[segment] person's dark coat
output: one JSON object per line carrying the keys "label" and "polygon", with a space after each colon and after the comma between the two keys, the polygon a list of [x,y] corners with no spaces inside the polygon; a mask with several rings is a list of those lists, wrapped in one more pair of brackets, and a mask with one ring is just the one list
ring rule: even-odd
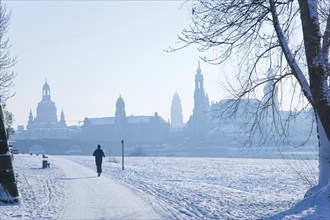
{"label": "person's dark coat", "polygon": [[95,159],[97,170],[98,175],[99,177],[102,172],[102,161],[103,157],[105,157],[104,151],[101,149],[100,145],[98,145],[96,150],[93,152],[93,156],[95,156]]}
{"label": "person's dark coat", "polygon": [[95,155],[95,161],[102,161],[102,158],[105,157],[104,151],[101,149],[99,148],[95,150],[93,154],[94,157]]}

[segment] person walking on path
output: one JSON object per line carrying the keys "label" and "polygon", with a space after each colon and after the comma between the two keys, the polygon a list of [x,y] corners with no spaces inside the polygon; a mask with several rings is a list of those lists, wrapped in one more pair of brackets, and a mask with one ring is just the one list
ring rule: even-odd
{"label": "person walking on path", "polygon": [[97,170],[98,176],[100,176],[102,172],[102,161],[103,157],[105,157],[104,151],[102,150],[100,145],[97,145],[97,149],[93,152],[93,157],[94,155],[95,159]]}

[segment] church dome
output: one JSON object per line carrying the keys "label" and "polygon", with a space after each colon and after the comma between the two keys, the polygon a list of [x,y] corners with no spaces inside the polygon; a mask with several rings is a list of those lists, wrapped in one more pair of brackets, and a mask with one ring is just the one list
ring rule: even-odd
{"label": "church dome", "polygon": [[125,103],[122,97],[121,98],[121,94],[120,97],[117,99],[116,106],[121,106],[125,105]]}
{"label": "church dome", "polygon": [[35,120],[35,125],[38,127],[57,127],[58,125],[57,114],[57,110],[55,104],[51,99],[50,92],[50,87],[46,80],[42,88],[42,99],[38,104],[37,108],[37,112]]}

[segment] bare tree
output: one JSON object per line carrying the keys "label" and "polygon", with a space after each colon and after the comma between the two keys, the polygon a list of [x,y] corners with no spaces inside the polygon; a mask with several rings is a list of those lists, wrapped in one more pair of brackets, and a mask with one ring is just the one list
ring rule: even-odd
{"label": "bare tree", "polygon": [[[238,104],[241,99],[254,96],[259,88],[268,84],[274,85],[268,94],[262,97],[262,104],[258,105],[251,130],[256,132],[259,128],[258,124],[265,115],[270,113],[266,109],[270,108],[273,116],[279,115],[276,107],[277,87],[282,88],[278,98],[282,101],[290,96],[289,102],[292,110],[302,108],[302,101],[308,104],[313,108],[319,143],[319,176],[317,185],[308,191],[305,195],[323,196],[329,200],[330,157],[330,97],[329,80],[330,70],[329,59],[330,37],[330,9],[328,0],[300,0],[296,1],[288,0],[270,0],[266,1],[256,0],[198,0],[192,2],[192,23],[190,27],[184,30],[179,38],[184,43],[182,47],[173,50],[181,49],[193,44],[198,45],[199,51],[203,52],[213,49],[217,53],[212,57],[201,57],[204,61],[214,64],[221,64],[234,56],[238,61],[236,79],[238,86],[231,85],[229,86]],[[285,129],[285,124],[273,122],[275,129],[269,132],[277,132]],[[290,87],[284,86],[289,81],[293,82]],[[273,75],[266,73],[271,67]]]}
{"label": "bare tree", "polygon": [[[12,121],[12,114],[7,111],[3,111],[3,106],[5,106],[5,101],[14,95],[10,93],[10,88],[13,86],[12,82],[15,75],[10,69],[15,63],[15,59],[11,58],[9,50],[8,37],[6,40],[5,35],[8,29],[10,15],[6,12],[6,7],[2,5],[1,0],[0,1],[0,162],[0,191],[5,191],[9,198],[0,198],[1,202],[18,203],[18,191],[17,187],[13,168],[12,163],[12,159],[8,152],[10,151],[8,141],[8,127],[10,128]],[[7,125],[6,127],[5,122]]]}
{"label": "bare tree", "polygon": [[[2,4],[1,0],[0,1],[0,102],[6,110],[6,106],[5,102],[10,98],[14,96],[14,93],[10,92],[13,85],[13,80],[16,75],[11,69],[16,63],[16,58],[12,58],[10,52],[10,47],[9,40],[6,36],[8,29],[10,18],[10,14],[7,10],[6,6]],[[13,118],[13,114],[5,110],[4,111],[7,126],[11,126]]]}

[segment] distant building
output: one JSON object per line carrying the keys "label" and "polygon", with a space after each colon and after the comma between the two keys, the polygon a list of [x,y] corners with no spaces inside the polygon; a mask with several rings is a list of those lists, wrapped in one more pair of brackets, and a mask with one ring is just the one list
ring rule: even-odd
{"label": "distant building", "polygon": [[[110,116],[94,118],[86,117],[81,126],[67,126],[63,109],[58,120],[55,102],[51,101],[50,88],[46,80],[42,88],[42,100],[38,103],[35,117],[30,109],[26,129],[19,125],[11,140],[15,149],[21,152],[56,154],[81,154],[90,155],[98,143],[109,153],[116,155],[121,155],[121,140],[125,140],[125,154],[137,156],[150,155],[182,155],[183,151],[190,155],[201,155],[214,156],[218,153],[231,155],[231,149],[242,147],[247,139],[254,146],[259,146],[261,138],[271,136],[267,143],[262,144],[268,147],[277,145],[276,140],[284,139],[282,134],[275,132],[272,127],[274,120],[274,111],[266,111],[262,116],[265,121],[261,123],[261,118],[255,118],[257,109],[264,109],[272,103],[279,120],[287,119],[294,112],[280,110],[278,102],[278,92],[273,80],[273,72],[269,71],[267,75],[269,79],[265,85],[263,99],[242,99],[238,101],[234,99],[225,99],[209,104],[209,98],[204,88],[204,80],[199,61],[195,75],[194,82],[195,86],[194,93],[194,106],[192,114],[187,122],[183,122],[181,99],[176,91],[173,96],[171,108],[171,124],[163,119],[157,112],[153,115],[128,116],[125,107],[125,103],[120,94],[115,104],[116,108],[114,116]],[[301,112],[293,121],[287,120],[285,126],[289,132],[284,135],[293,145],[300,146],[312,134],[311,143],[316,141],[312,138],[316,136],[306,122],[313,117],[312,111]],[[259,133],[250,135],[245,128],[258,122]],[[270,127],[273,130],[267,131]]]}
{"label": "distant building", "polygon": [[42,88],[42,100],[38,103],[36,111],[36,117],[33,116],[32,110],[30,110],[27,126],[25,131],[23,126],[19,126],[14,137],[16,141],[17,140],[25,140],[48,139],[68,139],[72,138],[72,136],[77,134],[77,131],[67,127],[63,110],[61,111],[60,120],[58,120],[57,115],[57,109],[55,103],[51,100],[50,87],[46,80]]}
{"label": "distant building", "polygon": [[175,94],[173,96],[171,108],[171,129],[175,130],[183,128],[184,124],[183,122],[183,118],[181,102],[180,98],[177,92],[175,92]]}
{"label": "distant building", "polygon": [[125,103],[121,96],[117,99],[116,106],[116,111],[114,117],[91,118],[86,117],[84,120],[84,123],[81,128],[81,138],[98,141],[108,141],[118,143],[124,138],[125,142],[131,145],[137,144],[160,144],[168,142],[169,130],[170,126],[157,112],[152,116],[126,116]]}
{"label": "distant building", "polygon": [[82,126],[67,126],[63,109],[61,112],[59,121],[57,117],[57,111],[55,103],[51,99],[49,83],[45,82],[42,88],[42,100],[38,103],[37,108],[36,117],[33,116],[32,110],[30,110],[26,130],[23,126],[19,126],[12,139],[16,148],[23,152],[35,152],[38,148],[38,152],[42,150],[47,153],[70,153],[75,152],[88,153],[94,148],[97,143],[106,146],[117,144],[123,139],[127,145],[135,145],[158,144],[167,143],[169,136],[169,130],[170,126],[157,112],[151,116],[126,116],[125,103],[121,96],[117,99],[115,117],[110,117],[90,118],[86,117]]}
{"label": "distant building", "polygon": [[38,130],[42,129],[59,128],[66,128],[66,123],[64,117],[64,113],[62,109],[61,115],[61,119],[62,120],[58,121],[57,116],[57,109],[55,104],[51,99],[50,91],[50,87],[46,80],[42,88],[42,100],[38,103],[36,117],[34,118],[31,109],[30,112],[27,127],[28,130],[38,129]]}
{"label": "distant building", "polygon": [[194,104],[193,113],[190,117],[188,122],[187,123],[186,132],[186,136],[191,139],[195,141],[202,141],[206,138],[206,134],[210,128],[210,107],[208,95],[205,93],[204,88],[204,81],[202,72],[200,67],[200,63],[198,61],[198,67],[195,76],[195,83],[194,100]]}
{"label": "distant building", "polygon": [[278,89],[275,82],[274,74],[272,68],[269,68],[267,74],[267,83],[265,84],[263,92],[264,92],[263,103],[267,106],[268,106],[272,105],[275,111],[278,111],[279,109],[278,96]]}

